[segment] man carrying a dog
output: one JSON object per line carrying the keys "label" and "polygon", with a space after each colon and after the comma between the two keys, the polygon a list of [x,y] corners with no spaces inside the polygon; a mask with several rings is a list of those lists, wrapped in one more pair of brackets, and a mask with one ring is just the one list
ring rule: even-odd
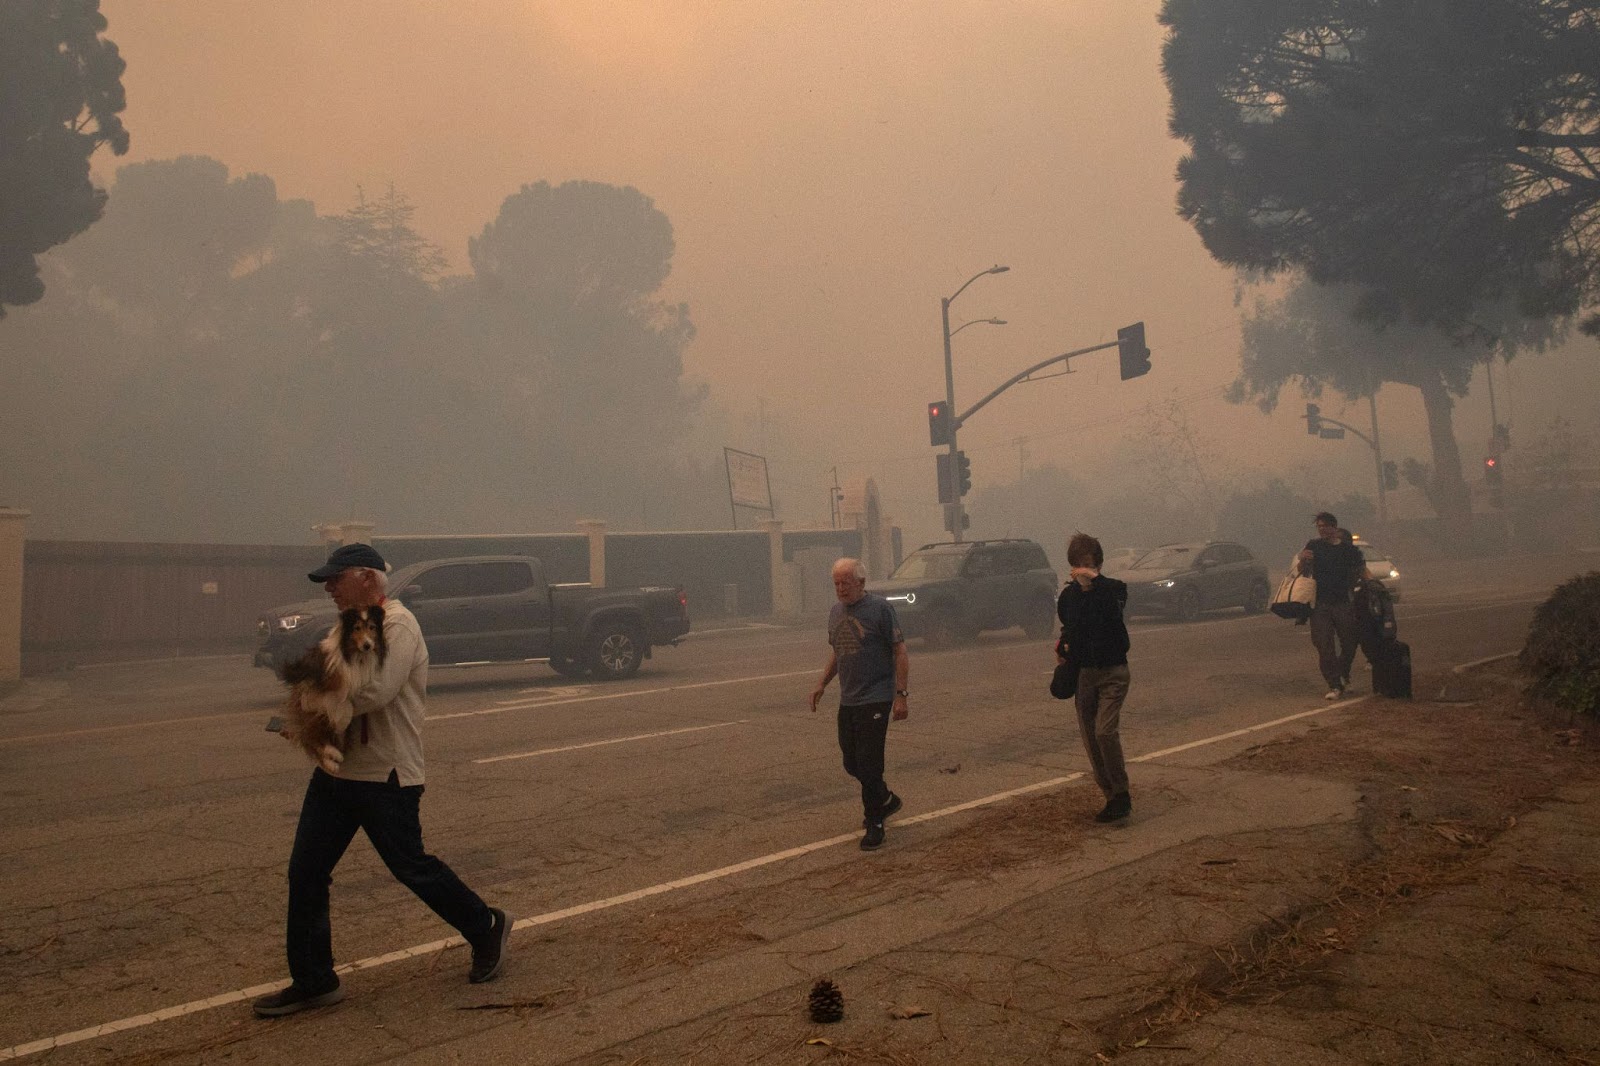
{"label": "man carrying a dog", "polygon": [[429,657],[416,618],[400,602],[386,599],[386,563],[369,544],[348,544],[335,549],[324,566],[307,575],[324,586],[340,609],[382,606],[387,654],[373,681],[352,694],[355,715],[345,737],[344,760],[336,775],[315,768],[304,798],[288,869],[287,956],[292,983],[283,990],[258,998],[252,1006],[257,1016],[275,1017],[337,1002],[344,997],[332,956],[329,896],[332,873],[358,829],[364,831],[390,872],[460,933],[473,950],[468,980],[478,984],[499,975],[513,921],[504,911],[487,906],[445,863],[423,850],[419,813],[425,778],[421,737]]}

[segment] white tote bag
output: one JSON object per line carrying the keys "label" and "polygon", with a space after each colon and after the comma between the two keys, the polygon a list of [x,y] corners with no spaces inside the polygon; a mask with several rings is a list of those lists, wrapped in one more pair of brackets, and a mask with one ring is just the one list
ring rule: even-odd
{"label": "white tote bag", "polygon": [[1300,573],[1300,561],[1297,555],[1292,559],[1288,570],[1270,604],[1271,611],[1280,617],[1291,619],[1301,619],[1310,617],[1316,594],[1316,584],[1314,578]]}

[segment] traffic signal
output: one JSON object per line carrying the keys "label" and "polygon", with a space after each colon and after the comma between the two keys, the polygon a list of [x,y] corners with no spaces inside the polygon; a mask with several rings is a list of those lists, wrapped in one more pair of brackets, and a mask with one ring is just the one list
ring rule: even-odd
{"label": "traffic signal", "polygon": [[1307,402],[1305,416],[1307,423],[1307,431],[1310,436],[1320,436],[1321,426],[1320,409],[1319,405]]}
{"label": "traffic signal", "polygon": [[959,451],[954,454],[957,462],[957,484],[958,496],[965,496],[971,489],[972,485],[970,460],[963,452]]}
{"label": "traffic signal", "polygon": [[949,406],[944,400],[928,402],[928,411],[930,444],[935,447],[949,445],[953,429],[953,422]]}
{"label": "traffic signal", "polygon": [[1383,463],[1383,484],[1386,490],[1397,490],[1399,486],[1399,476],[1397,462],[1386,459]]}
{"label": "traffic signal", "polygon": [[942,504],[950,504],[955,501],[954,480],[951,473],[952,469],[951,456],[947,451],[936,454],[936,467],[938,491],[938,501]]}
{"label": "traffic signal", "polygon": [[1495,456],[1486,456],[1484,460],[1484,471],[1490,504],[1497,508],[1503,507],[1503,498],[1502,475],[1499,458]]}
{"label": "traffic signal", "polygon": [[[953,503],[945,506],[943,528],[952,533],[956,532],[956,518],[957,506]],[[970,517],[962,510],[959,523],[960,528],[964,530],[970,527]]]}
{"label": "traffic signal", "polygon": [[1119,352],[1120,378],[1124,381],[1147,374],[1151,370],[1150,351],[1145,343],[1145,327],[1142,321],[1119,329],[1117,339]]}

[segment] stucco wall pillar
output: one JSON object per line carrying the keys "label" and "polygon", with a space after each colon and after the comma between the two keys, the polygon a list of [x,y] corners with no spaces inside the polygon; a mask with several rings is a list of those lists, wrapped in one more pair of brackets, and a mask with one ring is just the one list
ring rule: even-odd
{"label": "stucco wall pillar", "polygon": [[0,683],[21,680],[23,557],[25,523],[30,511],[0,507]]}
{"label": "stucco wall pillar", "polygon": [[603,588],[606,584],[606,540],[607,522],[597,519],[583,519],[576,523],[587,535],[589,552],[589,580],[592,587]]}
{"label": "stucco wall pillar", "polygon": [[783,546],[783,522],[779,520],[766,520],[761,523],[761,528],[768,534],[772,599],[772,614],[780,616],[795,616],[801,612],[802,598],[801,574],[798,564],[785,562]]}

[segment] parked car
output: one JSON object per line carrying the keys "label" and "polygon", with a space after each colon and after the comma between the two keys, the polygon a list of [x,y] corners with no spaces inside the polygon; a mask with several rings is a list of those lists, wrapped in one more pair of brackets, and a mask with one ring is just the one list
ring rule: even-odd
{"label": "parked car", "polygon": [[1271,591],[1267,571],[1242,544],[1219,541],[1164,545],[1142,555],[1133,567],[1117,575],[1129,585],[1128,614],[1165,614],[1187,621],[1197,618],[1202,611],[1237,606],[1252,614],[1266,610]]}
{"label": "parked car", "polygon": [[[674,645],[691,629],[686,595],[681,588],[663,586],[594,588],[586,584],[547,584],[541,560],[523,556],[475,556],[433,560],[404,567],[389,576],[389,598],[399,600],[416,615],[434,665],[460,665],[505,662],[545,661],[562,676],[616,679],[632,676],[657,646]],[[330,630],[338,613],[326,597],[275,608],[260,616],[257,629],[263,641],[254,658],[255,665],[277,669],[295,659]]]}
{"label": "parked car", "polygon": [[1356,536],[1354,540],[1355,545],[1362,551],[1368,570],[1372,577],[1381,580],[1392,601],[1398,602],[1401,594],[1401,574],[1391,556],[1382,549]]}
{"label": "parked car", "polygon": [[1147,549],[1135,547],[1124,547],[1114,549],[1105,553],[1101,570],[1106,576],[1117,577],[1123,572],[1133,567],[1139,558],[1145,554]]}
{"label": "parked car", "polygon": [[894,606],[905,636],[925,638],[932,645],[943,646],[972,640],[981,631],[1020,625],[1029,637],[1042,638],[1053,633],[1056,622],[1057,577],[1043,548],[1029,539],[926,544],[907,557],[884,584],[871,586]]}

